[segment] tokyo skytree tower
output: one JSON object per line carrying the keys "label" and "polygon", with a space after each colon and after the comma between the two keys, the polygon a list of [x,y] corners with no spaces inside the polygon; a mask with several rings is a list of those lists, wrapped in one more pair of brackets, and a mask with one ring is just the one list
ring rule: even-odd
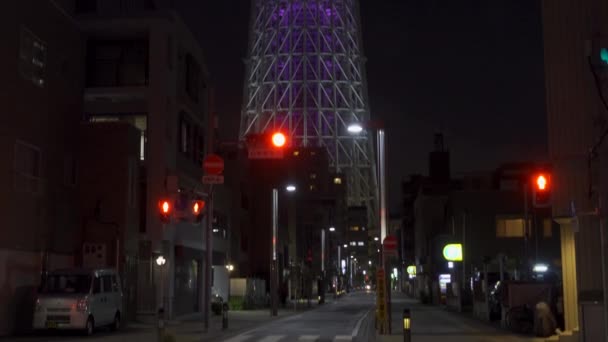
{"label": "tokyo skytree tower", "polygon": [[244,100],[241,117],[240,138],[244,139],[248,134],[280,130],[288,136],[292,147],[324,147],[327,151],[332,172],[345,173],[348,183],[347,193],[349,205],[362,205],[367,206],[370,219],[375,222],[377,200],[375,160],[371,132],[364,130],[355,134],[346,129],[352,124],[364,124],[369,121],[367,89],[361,38],[361,25],[358,0],[252,0],[249,43],[244,84]]}

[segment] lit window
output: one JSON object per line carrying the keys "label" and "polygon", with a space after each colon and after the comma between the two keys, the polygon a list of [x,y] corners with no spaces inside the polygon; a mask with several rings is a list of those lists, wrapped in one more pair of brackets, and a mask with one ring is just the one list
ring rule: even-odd
{"label": "lit window", "polygon": [[351,241],[350,244],[351,246],[355,246],[358,244],[354,241]]}
{"label": "lit window", "polygon": [[315,173],[311,173],[309,177],[311,178],[309,179],[316,179],[317,178],[317,174]]}
{"label": "lit window", "polygon": [[359,226],[351,226],[350,229],[350,231],[359,231],[360,227],[359,229]]}
{"label": "lit window", "polygon": [[309,187],[310,191],[316,191],[317,189],[318,188],[314,185],[312,183]]}
{"label": "lit window", "polygon": [[497,219],[496,224],[496,236],[500,238],[515,238],[524,237],[524,219]]}
{"label": "lit window", "polygon": [[360,241],[358,242],[358,246],[364,246],[364,242]]}
{"label": "lit window", "polygon": [[342,183],[342,179],[340,177],[336,177],[335,179],[334,177],[334,184],[337,185],[341,185]]}
{"label": "lit window", "polygon": [[301,153],[297,150],[293,152],[293,156],[299,156],[300,154]]}
{"label": "lit window", "polygon": [[43,87],[45,83],[45,73],[47,50],[46,45],[31,32],[23,27],[21,30],[19,59],[19,66],[20,72],[23,78],[35,84],[36,86]]}

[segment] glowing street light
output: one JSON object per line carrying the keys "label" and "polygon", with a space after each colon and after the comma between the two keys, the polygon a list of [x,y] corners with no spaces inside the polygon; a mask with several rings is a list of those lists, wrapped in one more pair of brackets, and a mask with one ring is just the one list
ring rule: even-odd
{"label": "glowing street light", "polygon": [[535,266],[534,264],[533,271],[536,273],[546,273],[548,270],[548,266],[544,264],[536,264]]}
{"label": "glowing street light", "polygon": [[285,189],[287,190],[285,191],[291,192],[295,192],[296,190],[296,186],[292,184],[288,184]]}
{"label": "glowing street light", "polygon": [[359,123],[351,123],[347,128],[348,132],[356,134],[362,132],[363,130],[363,128],[361,124]]}
{"label": "glowing street light", "polygon": [[162,266],[166,263],[166,259],[161,255],[156,258],[156,263],[158,266]]}
{"label": "glowing street light", "polygon": [[335,231],[335,227],[330,227],[329,230],[330,232],[334,232]]}

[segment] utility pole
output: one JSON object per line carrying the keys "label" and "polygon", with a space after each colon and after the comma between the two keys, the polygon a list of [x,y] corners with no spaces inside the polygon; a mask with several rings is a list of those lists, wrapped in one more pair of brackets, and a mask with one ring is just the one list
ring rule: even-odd
{"label": "utility pole", "polygon": [[278,217],[278,189],[273,187],[272,192],[272,241],[271,245],[272,251],[271,250],[270,284],[270,302],[271,306],[270,315],[273,316],[277,316],[277,308],[278,304],[277,291],[278,280],[277,257],[277,249]]}
{"label": "utility pole", "polygon": [[[202,312],[203,312],[204,328],[205,333],[209,331],[209,327],[211,304],[212,273],[213,243],[212,244],[213,236],[214,206],[213,185],[210,183],[209,188],[207,209],[205,235],[206,260],[205,264],[204,281],[204,298]],[[214,153],[214,131],[216,127],[216,118],[214,112],[209,112],[208,137],[208,153]]]}

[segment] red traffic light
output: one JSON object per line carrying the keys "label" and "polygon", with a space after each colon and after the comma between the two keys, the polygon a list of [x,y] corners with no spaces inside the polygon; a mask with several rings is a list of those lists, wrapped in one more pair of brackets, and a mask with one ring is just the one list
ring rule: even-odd
{"label": "red traffic light", "polygon": [[196,200],[198,201],[194,201],[192,206],[193,214],[197,215],[201,213],[205,206],[205,202],[201,200]]}
{"label": "red traffic light", "polygon": [[532,203],[535,208],[545,208],[551,206],[551,179],[550,174],[546,173],[539,173],[533,176],[533,194]]}
{"label": "red traffic light", "polygon": [[171,210],[171,206],[169,201],[167,200],[162,200],[160,201],[159,202],[159,209],[161,214],[169,214]]}
{"label": "red traffic light", "polygon": [[543,191],[547,189],[548,187],[548,181],[547,177],[543,174],[541,174],[536,177],[536,184],[537,190]]}
{"label": "red traffic light", "polygon": [[271,140],[274,147],[280,148],[284,147],[287,141],[286,137],[283,133],[279,132],[275,132],[272,136]]}
{"label": "red traffic light", "polygon": [[161,222],[166,223],[170,222],[170,216],[172,208],[170,201],[166,199],[163,199],[158,202],[160,218]]}

